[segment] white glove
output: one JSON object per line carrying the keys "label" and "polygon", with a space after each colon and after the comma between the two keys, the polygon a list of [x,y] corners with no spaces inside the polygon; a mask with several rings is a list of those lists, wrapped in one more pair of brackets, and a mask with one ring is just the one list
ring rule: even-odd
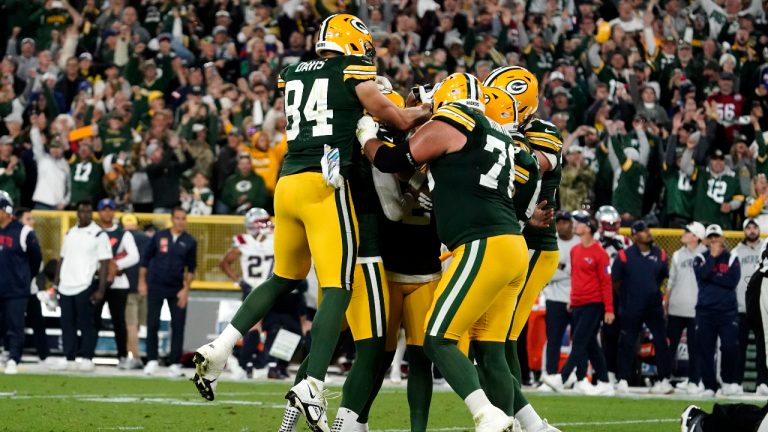
{"label": "white glove", "polygon": [[434,102],[433,101],[433,97],[435,90],[437,86],[433,87],[433,89],[429,91],[428,91],[423,87],[425,86],[419,86],[418,88],[420,101],[425,104]]}
{"label": "white glove", "polygon": [[423,192],[419,192],[417,199],[420,207],[425,210],[430,211],[433,209],[433,203],[431,197],[431,196]]}
{"label": "white glove", "polygon": [[324,147],[324,154],[321,160],[321,166],[323,178],[326,181],[327,185],[337,189],[344,185],[344,179],[340,172],[340,156],[338,148],[333,148],[326,144]]}
{"label": "white glove", "polygon": [[372,139],[376,139],[379,128],[379,126],[377,122],[373,120],[373,118],[369,116],[364,116],[360,118],[357,124],[356,135],[361,146],[364,148],[367,142]]}

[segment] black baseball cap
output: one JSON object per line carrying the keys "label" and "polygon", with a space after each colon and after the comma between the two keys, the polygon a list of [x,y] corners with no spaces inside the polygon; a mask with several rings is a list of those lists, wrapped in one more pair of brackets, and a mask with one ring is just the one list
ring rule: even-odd
{"label": "black baseball cap", "polygon": [[636,220],[631,226],[631,231],[632,235],[635,235],[640,232],[646,231],[649,229],[648,226],[645,221],[641,220]]}
{"label": "black baseball cap", "polygon": [[555,215],[555,219],[556,221],[565,220],[571,221],[573,219],[571,213],[565,210],[559,210]]}
{"label": "black baseball cap", "polygon": [[711,154],[710,159],[716,159],[723,160],[725,159],[725,155],[722,150],[718,149],[717,149]]}

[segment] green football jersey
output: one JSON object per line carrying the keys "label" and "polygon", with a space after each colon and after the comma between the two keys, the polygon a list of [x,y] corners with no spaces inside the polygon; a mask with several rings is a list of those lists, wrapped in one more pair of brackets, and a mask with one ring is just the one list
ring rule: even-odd
{"label": "green football jersey", "polygon": [[102,152],[104,156],[118,153],[122,151],[127,154],[131,154],[133,143],[133,137],[129,127],[125,127],[119,130],[104,129],[100,131],[99,135],[102,142],[103,148]]}
{"label": "green football jersey", "polygon": [[448,123],[466,136],[466,144],[460,151],[446,154],[430,162],[429,182],[432,195],[439,239],[451,250],[460,245],[479,239],[500,235],[521,233],[513,202],[514,188],[514,147],[510,136],[499,124],[487,118],[482,114],[460,104],[452,103],[442,107],[432,116],[432,120]]}
{"label": "green football jersey", "polygon": [[[532,149],[540,151],[556,161],[553,168],[541,174],[541,190],[539,194],[538,202],[546,200],[545,210],[557,208],[562,172],[562,136],[559,130],[551,123],[534,117],[525,128],[525,136]],[[548,251],[558,250],[557,237],[554,222],[547,228],[526,227],[524,233],[529,249]]]}
{"label": "green football jersey", "polygon": [[376,68],[367,58],[358,56],[339,56],[330,58],[312,60],[291,65],[282,70],[278,78],[278,88],[283,89],[286,118],[288,122],[286,130],[288,144],[281,175],[288,175],[303,172],[321,172],[321,159],[324,153],[324,144],[339,149],[342,172],[346,177],[352,164],[353,150],[358,148],[355,135],[358,120],[362,117],[364,109],[355,92],[355,86],[364,81],[375,80]]}
{"label": "green football jersey", "polygon": [[72,204],[85,200],[95,202],[102,194],[102,180],[104,175],[101,164],[93,160],[86,161],[74,161],[70,163],[71,194],[70,201]]}
{"label": "green football jersey", "polygon": [[626,139],[618,139],[618,137],[613,137],[610,144],[614,146],[614,151],[621,166],[621,171],[615,179],[615,185],[612,197],[612,206],[621,214],[627,213],[636,218],[642,217],[642,208],[643,198],[645,191],[645,185],[648,174],[647,168],[642,164],[627,158],[624,152]]}
{"label": "green football jersey", "polygon": [[665,197],[666,211],[667,215],[680,217],[690,219],[692,215],[694,196],[694,184],[689,177],[676,166],[671,167],[664,165],[662,173],[665,189]]}
{"label": "green football jersey", "polygon": [[541,180],[541,174],[537,159],[527,145],[527,141],[521,133],[512,134],[515,145],[514,152],[514,164],[515,175],[514,180],[515,194],[513,199],[515,207],[516,215],[521,224],[528,221],[532,215],[537,205],[542,183]]}
{"label": "green football jersey", "polygon": [[696,182],[693,215],[694,220],[698,221],[706,225],[711,224],[718,224],[724,229],[731,229],[731,213],[721,213],[721,204],[729,202],[733,200],[744,200],[738,179],[731,173],[725,172],[717,176],[713,175],[710,171],[708,167],[697,167],[693,177]]}

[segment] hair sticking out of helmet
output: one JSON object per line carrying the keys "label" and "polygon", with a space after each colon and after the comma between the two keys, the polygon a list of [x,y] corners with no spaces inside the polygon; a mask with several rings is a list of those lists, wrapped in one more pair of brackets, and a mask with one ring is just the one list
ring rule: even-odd
{"label": "hair sticking out of helmet", "polygon": [[334,14],[325,19],[321,25],[318,34],[315,50],[318,55],[326,51],[335,52],[344,55],[349,55],[364,56],[373,59],[375,56],[375,50],[371,33],[364,23],[356,16],[348,14]]}
{"label": "hair sticking out of helmet", "polygon": [[245,214],[244,221],[246,231],[253,236],[256,236],[262,233],[272,232],[274,226],[270,216],[267,211],[262,208],[252,208]]}
{"label": "hair sticking out of helmet", "polygon": [[596,218],[599,224],[599,232],[607,237],[612,237],[617,234],[621,226],[621,216],[615,208],[609,205],[606,205],[599,208],[596,214]]}

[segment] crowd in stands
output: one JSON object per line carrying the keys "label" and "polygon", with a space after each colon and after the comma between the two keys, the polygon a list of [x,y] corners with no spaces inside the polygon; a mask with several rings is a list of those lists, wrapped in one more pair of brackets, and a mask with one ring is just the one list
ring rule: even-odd
{"label": "crowd in stands", "polygon": [[286,147],[286,121],[281,95],[275,91],[278,72],[286,65],[315,57],[312,40],[322,17],[338,11],[359,15],[369,26],[375,39],[377,68],[404,94],[415,84],[436,83],[451,72],[470,71],[482,79],[501,65],[524,65],[538,76],[541,92],[537,115],[554,123],[564,134],[563,181],[560,206],[567,210],[615,205],[626,225],[640,218],[655,226],[682,226],[692,220],[736,228],[744,217],[756,217],[764,231],[768,228],[768,148],[764,131],[768,125],[768,33],[765,0],[699,0],[690,4],[683,0],[591,0],[469,1],[453,0],[305,1],[297,0],[93,1],[43,0],[2,4],[0,115],[0,188],[10,192],[17,203],[39,209],[70,209],[81,200],[113,199],[121,210],[165,212],[179,204],[194,214],[242,214],[254,205],[268,208]]}

